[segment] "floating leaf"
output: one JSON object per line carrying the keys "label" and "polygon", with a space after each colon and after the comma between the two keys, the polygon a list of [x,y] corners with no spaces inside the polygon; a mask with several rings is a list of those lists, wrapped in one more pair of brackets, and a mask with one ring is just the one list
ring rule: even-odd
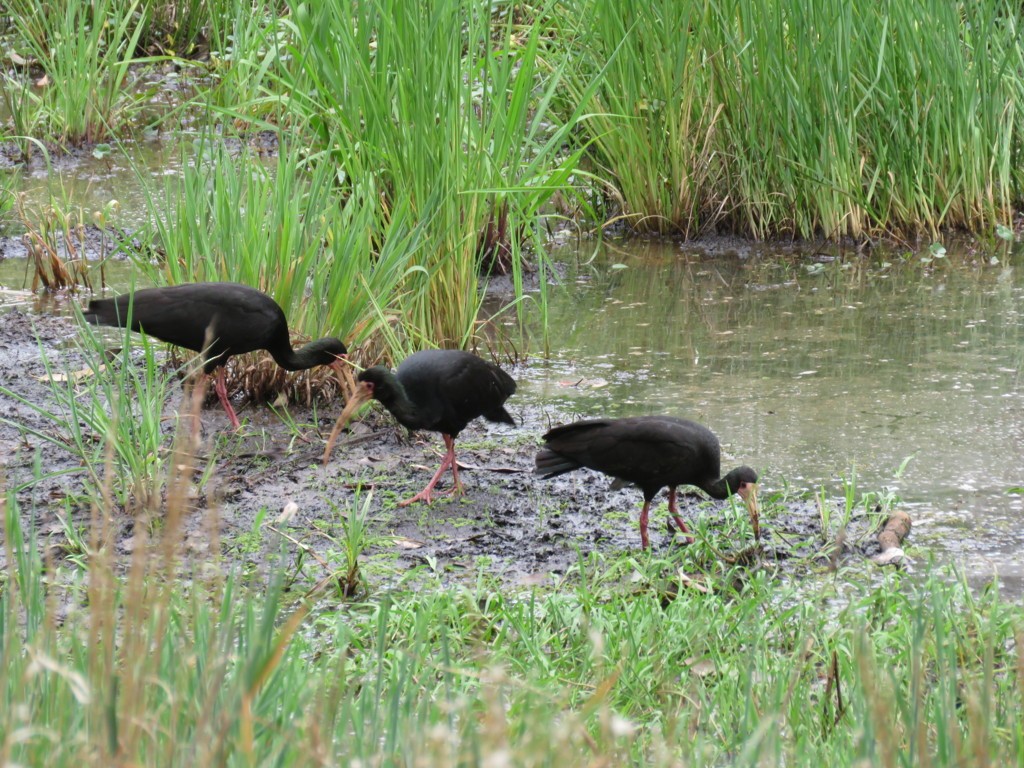
{"label": "floating leaf", "polygon": [[1000,223],[995,229],[997,237],[1007,241],[1013,240],[1013,230],[1009,227]]}

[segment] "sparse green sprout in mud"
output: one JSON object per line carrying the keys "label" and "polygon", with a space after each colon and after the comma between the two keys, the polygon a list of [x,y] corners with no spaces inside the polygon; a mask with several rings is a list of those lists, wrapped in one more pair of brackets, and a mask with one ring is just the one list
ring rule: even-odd
{"label": "sparse green sprout in mud", "polygon": [[372,542],[368,526],[369,511],[374,492],[370,490],[363,496],[358,490],[350,506],[343,512],[334,507],[339,517],[343,535],[341,541],[346,569],[338,581],[344,598],[353,598],[368,591],[360,572],[359,558],[364,555],[366,549]]}
{"label": "sparse green sprout in mud", "polygon": [[[145,338],[133,339],[128,332],[121,334],[121,357],[106,357],[104,340],[83,324],[77,341],[86,367],[76,370],[54,364],[40,344],[40,351],[52,400],[48,403],[38,403],[9,388],[0,388],[1,393],[18,401],[50,422],[52,429],[42,430],[5,419],[6,423],[36,438],[68,451],[80,460],[87,496],[96,504],[106,488],[113,490],[119,506],[124,509],[153,510],[160,506],[167,451],[162,415],[176,372],[163,369],[157,364],[155,351]],[[112,447],[112,476],[103,477],[104,452]]]}

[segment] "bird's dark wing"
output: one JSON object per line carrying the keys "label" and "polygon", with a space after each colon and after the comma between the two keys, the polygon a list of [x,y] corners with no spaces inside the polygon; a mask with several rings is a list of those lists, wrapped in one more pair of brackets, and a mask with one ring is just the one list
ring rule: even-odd
{"label": "bird's dark wing", "polygon": [[509,374],[496,365],[469,353],[459,353],[456,358],[457,364],[448,367],[442,376],[443,390],[446,396],[444,419],[454,431],[449,433],[455,435],[471,420],[480,416],[492,421],[514,425],[515,421],[504,407],[504,403],[516,390],[516,383]]}
{"label": "bird's dark wing", "polygon": [[578,464],[635,484],[645,489],[703,481],[709,471],[717,471],[717,441],[711,432],[691,422],[663,417],[640,417],[629,419],[607,420],[587,420],[555,428],[544,436],[548,450],[572,460]]}
{"label": "bird's dark wing", "polygon": [[515,423],[502,405],[516,389],[515,381],[497,366],[470,353],[450,350],[425,350],[406,358],[398,368],[396,374],[409,398],[415,402],[420,428],[433,429],[454,436],[463,429],[468,422],[480,416],[496,421]]}
{"label": "bird's dark wing", "polygon": [[124,326],[130,311],[132,331],[141,331],[168,343],[195,351],[201,351],[207,343],[208,328],[214,342],[213,350],[216,355],[236,354],[266,347],[268,333],[276,323],[284,322],[283,312],[271,298],[247,286],[231,283],[197,283],[164,288],[144,289],[110,299],[92,301],[84,314],[87,320],[103,325]]}

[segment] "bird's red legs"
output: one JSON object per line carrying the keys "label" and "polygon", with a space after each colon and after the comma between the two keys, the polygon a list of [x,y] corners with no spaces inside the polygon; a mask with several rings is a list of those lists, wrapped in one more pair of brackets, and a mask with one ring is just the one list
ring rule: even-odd
{"label": "bird's red legs", "polygon": [[454,439],[446,434],[442,434],[447,449],[439,468],[425,488],[413,497],[400,502],[398,506],[406,506],[419,501],[424,501],[429,504],[432,500],[432,493],[434,488],[447,469],[451,466],[454,480],[453,488],[443,493],[461,494],[464,490],[458,475],[457,463],[455,455]]}
{"label": "bird's red legs", "polygon": [[219,366],[215,378],[215,391],[231,422],[234,429],[239,429],[240,423],[236,414],[229,400],[226,385],[226,375],[224,366]]}
{"label": "bird's red legs", "polygon": [[458,464],[455,451],[455,443],[453,438],[446,434],[441,434],[451,455],[451,460],[450,464],[453,476],[453,487],[450,492],[457,495],[464,493],[464,487],[460,480],[458,472]]}
{"label": "bird's red legs", "polygon": [[642,545],[642,549],[649,549],[650,547],[648,532],[648,523],[650,502],[649,500],[645,500],[641,513],[639,522]]}
{"label": "bird's red legs", "polygon": [[[681,533],[689,533],[689,529],[685,522],[679,516],[676,503],[676,488],[672,487],[669,491],[669,513],[675,522]],[[690,544],[694,542],[694,538],[687,535],[684,543]]]}
{"label": "bird's red legs", "polygon": [[[642,545],[643,550],[650,548],[648,529],[650,501],[645,501],[640,517],[640,529]],[[688,533],[689,530],[685,522],[679,517],[676,502],[676,490],[674,487],[669,490],[669,511],[676,524],[682,533]],[[685,543],[693,543],[693,537],[687,535]]]}

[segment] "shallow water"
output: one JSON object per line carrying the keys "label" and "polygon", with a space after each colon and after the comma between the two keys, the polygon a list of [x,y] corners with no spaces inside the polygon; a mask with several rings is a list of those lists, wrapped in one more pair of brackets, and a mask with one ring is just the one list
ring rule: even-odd
{"label": "shallow water", "polygon": [[764,489],[841,492],[842,478],[855,478],[858,492],[892,489],[915,520],[911,543],[943,560],[953,556],[977,583],[997,572],[1008,590],[1019,594],[1024,588],[1024,538],[1018,522],[1024,514],[1024,462],[1024,257],[1019,249],[996,257],[955,254],[923,264],[930,256],[806,254],[751,249],[709,257],[666,242],[632,244],[559,255],[570,266],[564,287],[550,293],[550,362],[537,362],[521,377],[520,397],[549,404],[554,412],[617,416],[663,413],[689,417],[710,425],[722,441],[725,467],[744,462],[760,469]]}
{"label": "shallow water", "polygon": [[[181,176],[182,150],[176,143],[161,141],[155,138],[124,143],[104,157],[96,157],[90,150],[80,150],[64,156],[48,158],[36,149],[31,163],[18,168],[17,192],[23,196],[23,204],[30,219],[35,220],[49,207],[77,215],[87,223],[92,223],[94,214],[108,209],[112,200],[117,202],[116,211],[110,215],[109,225],[132,231],[149,220],[148,195],[154,195],[158,202],[163,198],[164,179]],[[24,228],[16,220],[11,232],[21,232]]]}

